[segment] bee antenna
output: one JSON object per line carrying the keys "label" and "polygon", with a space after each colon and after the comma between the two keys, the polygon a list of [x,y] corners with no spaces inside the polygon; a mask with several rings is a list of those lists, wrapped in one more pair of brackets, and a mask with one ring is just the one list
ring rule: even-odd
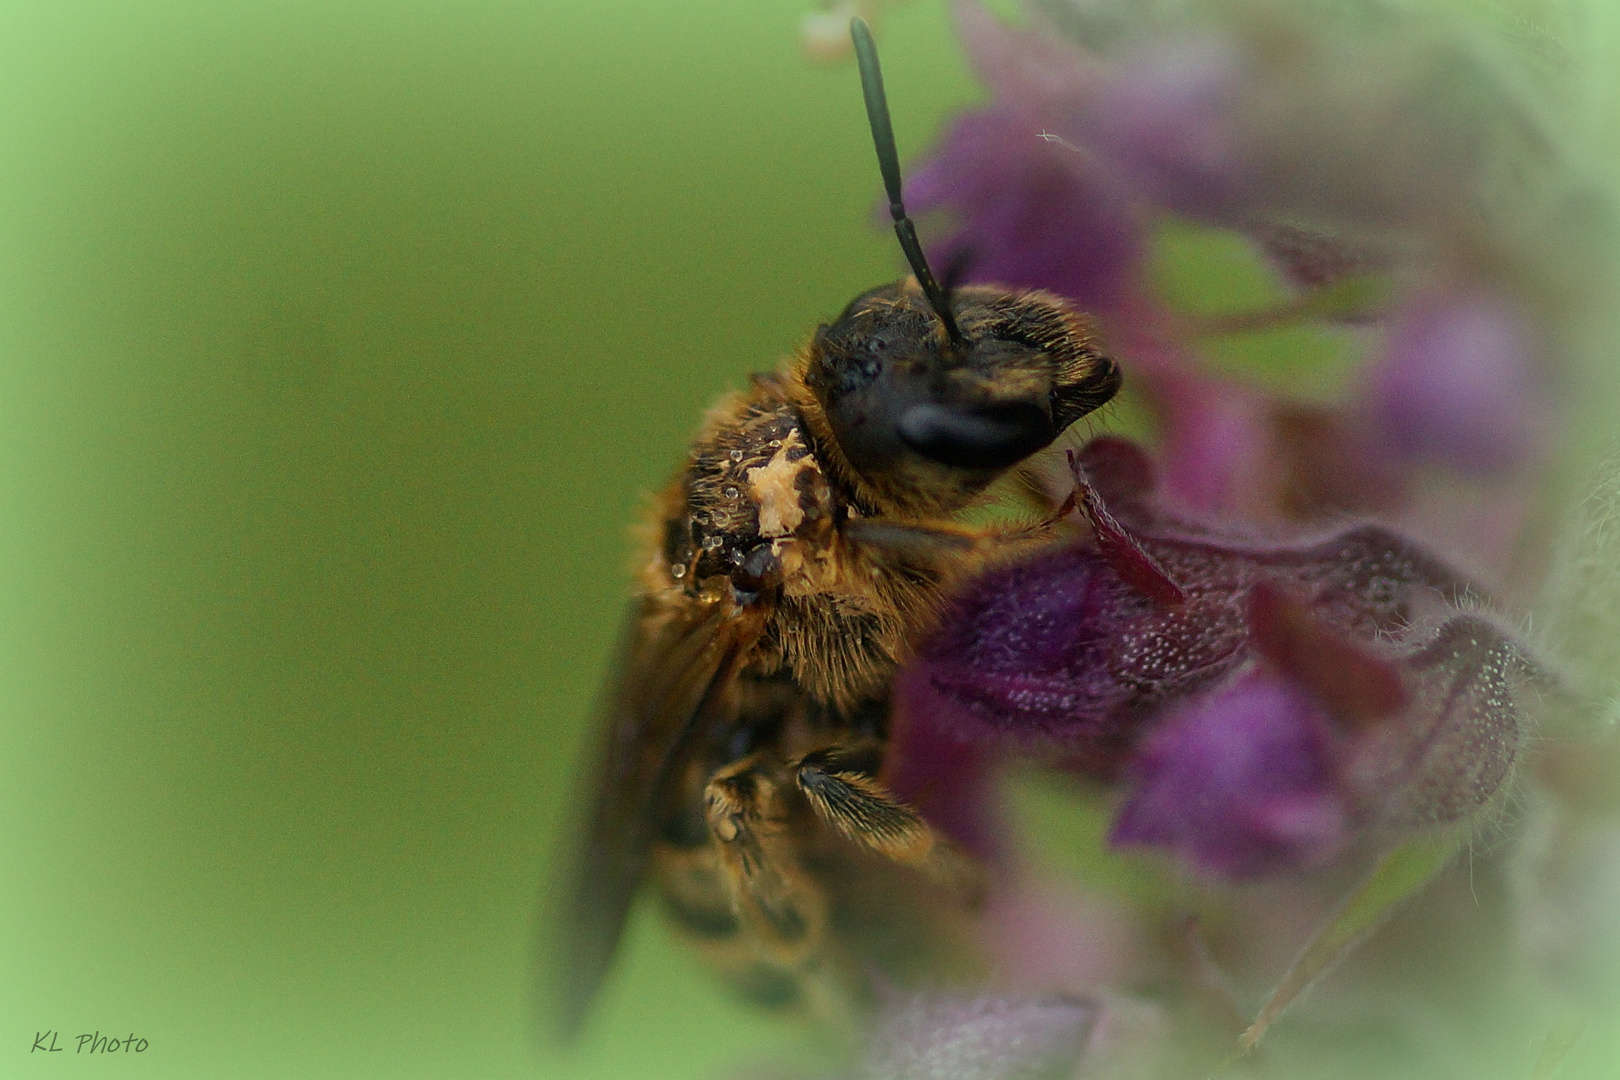
{"label": "bee antenna", "polygon": [[961,342],[962,336],[950,308],[949,297],[934,278],[920,245],[914,225],[906,213],[903,202],[900,166],[877,53],[869,28],[863,19],[856,17],[851,20],[850,29],[859,68],[865,105],[897,238],[917,280],[929,303],[944,325],[949,340],[954,344]]}

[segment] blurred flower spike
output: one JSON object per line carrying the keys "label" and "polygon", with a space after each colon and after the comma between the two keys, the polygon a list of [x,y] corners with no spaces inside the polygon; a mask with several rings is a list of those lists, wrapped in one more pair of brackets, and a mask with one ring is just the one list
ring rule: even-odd
{"label": "blurred flower spike", "polygon": [[[908,176],[907,201],[951,279],[1051,290],[1095,314],[1126,377],[1124,437],[1093,437],[1043,486],[1074,527],[1063,539],[995,566],[961,591],[897,677],[884,782],[992,872],[981,941],[995,976],[983,986],[879,1007],[862,1077],[1220,1075],[1550,1078],[1572,1046],[1579,1016],[1613,1019],[1620,973],[1620,453],[1601,468],[1586,504],[1572,513],[1578,487],[1616,431],[1615,163],[1593,135],[1620,130],[1613,57],[1620,21],[1605,0],[1446,5],[1410,0],[1025,0],[1016,20],[953,0],[955,23],[988,99],[953,119]],[[1051,777],[1085,820],[1085,875],[1066,893],[1032,830],[1029,765]],[[1620,1043],[1586,1024],[1590,1074],[1608,1076]],[[1231,1061],[1267,1033],[1264,1060]]]}
{"label": "blurred flower spike", "polygon": [[[927,225],[930,255],[959,279],[1052,290],[1094,313],[1125,372],[1137,441],[1093,438],[1068,476],[1044,478],[1054,499],[1073,491],[1080,537],[995,568],[964,590],[897,681],[887,781],[963,848],[998,868],[999,911],[985,932],[1008,982],[1117,1003],[1173,970],[1180,992],[1145,994],[1180,1055],[1214,1015],[1218,1046],[1253,1046],[1287,1006],[1360,947],[1378,964],[1379,926],[1402,910],[1436,953],[1485,954],[1507,937],[1543,974],[1541,986],[1584,1008],[1620,998],[1620,971],[1600,971],[1620,932],[1609,908],[1620,863],[1599,863],[1620,831],[1620,750],[1596,732],[1614,707],[1620,623],[1610,495],[1582,526],[1559,517],[1581,463],[1576,411],[1613,425],[1611,326],[1613,202],[1580,138],[1599,122],[1580,114],[1582,28],[1603,24],[1578,4],[1475,14],[1408,2],[1027,0],[1016,22],[955,0],[954,18],[989,99],[955,119],[909,175],[907,201]],[[1030,849],[1003,781],[1008,760],[1083,779],[1106,823],[1099,860],[1141,852],[1171,890],[1132,915],[1063,917],[1027,896]],[[1413,1051],[1385,1073],[1531,1076],[1558,1063]],[[1486,1014],[1533,1039],[1564,1022],[1504,994],[1479,996],[1436,1029],[1473,1030]],[[1229,926],[1212,948],[1130,946],[1099,974],[1099,941],[1163,937],[1177,917]],[[1510,899],[1486,936],[1442,896],[1460,872],[1473,907],[1490,888]],[[1300,1076],[1342,1060],[1302,1033],[1334,1016],[1330,991],[1299,1019]],[[1427,1020],[1408,1007],[1381,1014],[1387,1045],[1411,1046]],[[1142,1075],[1169,1075],[1139,1039],[1125,1055]],[[1186,272],[1185,238],[1219,254]],[[1548,542],[1573,527],[1575,554]],[[1037,923],[1049,948],[1029,947]]]}

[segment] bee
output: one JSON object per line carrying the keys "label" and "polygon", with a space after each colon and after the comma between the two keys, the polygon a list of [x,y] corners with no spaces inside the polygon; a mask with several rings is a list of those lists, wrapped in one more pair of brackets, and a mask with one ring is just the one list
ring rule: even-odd
{"label": "bee", "polygon": [[1120,371],[1100,350],[1092,321],[1050,293],[975,286],[946,290],[934,279],[902,201],[900,171],[875,48],[864,22],[851,21],[867,112],[896,234],[914,276],[862,292],[775,371],[759,375],[709,410],[681,471],[654,503],[644,564],[599,722],[600,765],[562,921],[560,1010],[565,1034],[576,1032],[611,963],[634,897],[650,875],[674,924],[707,947],[752,998],[834,1012],[861,995],[872,970],[893,978],[926,957],[932,929],[949,909],[971,904],[972,886],[919,814],[883,787],[882,770],[891,677],[959,584],[992,560],[1049,536],[1055,519],[974,530],[956,519],[996,482],[1117,393]]}

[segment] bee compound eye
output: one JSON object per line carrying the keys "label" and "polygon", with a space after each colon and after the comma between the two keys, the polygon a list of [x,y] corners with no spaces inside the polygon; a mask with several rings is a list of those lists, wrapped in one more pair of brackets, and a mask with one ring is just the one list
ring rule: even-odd
{"label": "bee compound eye", "polygon": [[1008,403],[988,407],[957,409],[933,403],[913,405],[899,419],[898,432],[903,442],[919,454],[950,467],[991,470],[1009,467],[1050,443],[1058,433],[1048,412],[1029,403]]}

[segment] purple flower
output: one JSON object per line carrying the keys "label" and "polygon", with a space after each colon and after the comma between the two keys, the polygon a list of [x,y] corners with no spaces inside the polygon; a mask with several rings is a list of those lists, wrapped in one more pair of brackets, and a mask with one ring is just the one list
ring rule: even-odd
{"label": "purple flower", "polygon": [[1236,877],[1323,864],[1357,841],[1380,851],[1418,832],[1464,820],[1493,801],[1518,752],[1522,736],[1514,691],[1530,670],[1518,646],[1483,617],[1456,615],[1432,635],[1405,635],[1361,645],[1342,639],[1266,585],[1251,594],[1251,622],[1256,649],[1267,661],[1179,707],[1155,729],[1131,764],[1130,791],[1112,828],[1112,844],[1167,846],[1210,875]]}
{"label": "purple flower", "polygon": [[1151,500],[1151,471],[1142,453],[1118,439],[1090,443],[1077,462],[1080,506],[1091,527],[1091,540],[991,572],[966,592],[896,683],[899,709],[911,730],[893,748],[893,782],[950,832],[983,849],[982,838],[962,822],[986,802],[981,783],[930,771],[917,749],[932,744],[1008,748],[1106,779],[1125,769],[1132,789],[1113,832],[1115,842],[1168,845],[1207,871],[1234,876],[1321,862],[1360,837],[1377,843],[1466,818],[1494,798],[1520,744],[1513,690],[1528,665],[1510,639],[1481,616],[1460,612],[1469,583],[1412,543],[1380,527],[1364,526],[1305,543],[1261,545],[1225,537],[1165,514]]}
{"label": "purple flower", "polygon": [[[1153,447],[1105,437],[1083,447],[1073,479],[1043,481],[1056,502],[1074,492],[1076,534],[995,566],[957,592],[896,678],[883,781],[991,874],[974,930],[994,983],[878,1004],[860,1077],[1200,1076],[1294,1008],[1268,1042],[1271,1072],[1435,1076],[1455,1065],[1463,1015],[1477,1024],[1492,962],[1538,973],[1560,1004],[1613,1012],[1620,852],[1615,739],[1568,737],[1616,716],[1614,468],[1570,551],[1550,555],[1566,443],[1596,442],[1555,410],[1592,389],[1575,362],[1615,338],[1600,316],[1612,278],[1613,199],[1569,163],[1597,161],[1569,136],[1606,123],[1578,113],[1590,93],[1577,39],[1519,24],[1470,22],[1420,4],[1140,3],[1133,0],[1026,0],[1025,19],[1005,23],[975,0],[952,0],[962,39],[988,100],[954,119],[907,180],[941,276],[1054,290],[1093,312],[1128,380],[1119,415]],[[1087,867],[1081,895],[1012,826],[1046,819],[1011,765],[1083,778],[1068,843]],[[1551,1071],[1512,1056],[1544,1032],[1514,1027],[1540,1008],[1518,987],[1504,1002],[1498,1047],[1504,1076]],[[1524,604],[1550,567],[1555,585],[1536,609],[1538,661],[1489,609],[1485,593]],[[1380,1044],[1399,1069],[1338,1059],[1344,1043]],[[1463,866],[1449,861],[1462,842],[1489,833]]]}

